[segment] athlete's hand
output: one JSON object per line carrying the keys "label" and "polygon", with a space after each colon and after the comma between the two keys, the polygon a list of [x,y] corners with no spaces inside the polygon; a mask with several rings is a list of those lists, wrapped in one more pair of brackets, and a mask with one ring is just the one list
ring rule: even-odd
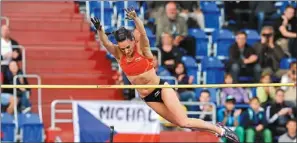
{"label": "athlete's hand", "polygon": [[98,18],[94,17],[95,18],[91,18],[91,22],[92,22],[96,29],[97,30],[101,31],[102,29],[102,25],[100,24],[100,20]]}
{"label": "athlete's hand", "polygon": [[137,17],[137,15],[133,7],[129,8],[123,10],[125,10],[127,14],[125,15],[127,16],[126,19],[133,20]]}

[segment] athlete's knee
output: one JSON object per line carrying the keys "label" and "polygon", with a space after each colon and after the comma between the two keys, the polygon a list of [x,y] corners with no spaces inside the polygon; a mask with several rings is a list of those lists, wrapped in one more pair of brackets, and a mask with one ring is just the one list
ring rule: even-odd
{"label": "athlete's knee", "polygon": [[180,120],[177,121],[177,125],[182,128],[191,128],[190,120],[187,118]]}

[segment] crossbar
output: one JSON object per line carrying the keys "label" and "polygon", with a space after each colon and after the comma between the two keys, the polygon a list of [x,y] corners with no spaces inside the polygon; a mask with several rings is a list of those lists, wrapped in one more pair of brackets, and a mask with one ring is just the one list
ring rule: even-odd
{"label": "crossbar", "polygon": [[229,88],[234,87],[232,88],[241,87],[276,87],[287,86],[291,87],[296,86],[296,83],[270,83],[268,84],[203,84],[181,85],[1,85],[1,88],[9,89],[14,88],[39,88],[58,89],[128,89],[138,89],[143,88],[147,89],[152,88]]}

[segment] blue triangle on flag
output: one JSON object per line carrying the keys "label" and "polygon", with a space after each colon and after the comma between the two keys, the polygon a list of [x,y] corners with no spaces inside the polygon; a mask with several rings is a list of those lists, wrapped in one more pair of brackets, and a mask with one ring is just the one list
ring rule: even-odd
{"label": "blue triangle on flag", "polygon": [[[103,123],[98,119],[92,115],[92,114],[82,107],[78,105],[78,120],[80,136],[80,142],[105,142],[109,140],[111,131],[109,127]],[[114,134],[116,134],[115,132]]]}

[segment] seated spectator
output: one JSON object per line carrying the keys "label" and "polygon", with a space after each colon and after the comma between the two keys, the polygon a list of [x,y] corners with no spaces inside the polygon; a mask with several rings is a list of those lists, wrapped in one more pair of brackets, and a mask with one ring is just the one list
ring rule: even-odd
{"label": "seated spectator", "polygon": [[[225,103],[225,101],[228,96],[232,96],[235,100],[237,104],[241,104],[244,103],[248,104],[249,102],[248,92],[244,89],[239,87],[237,88],[223,88],[221,92],[221,104],[224,105]],[[225,84],[233,84],[233,82],[232,75],[227,73],[226,75],[225,73]]]}
{"label": "seated spectator", "polygon": [[[289,71],[281,77],[281,83],[294,83],[293,79],[293,75],[297,74],[296,73],[297,65],[296,61],[290,63]],[[288,91],[288,87],[286,86],[285,86],[281,87],[281,88],[286,91],[287,89]]]}
{"label": "seated spectator", "polygon": [[[19,88],[17,90],[17,96],[20,103],[20,110],[24,112],[30,111],[31,107],[31,104],[29,98],[30,91],[29,89]],[[4,74],[4,84],[9,84],[13,85],[14,84],[13,81],[14,76],[18,75],[22,75],[23,73],[19,68],[16,61],[11,61],[9,64],[9,70],[7,70]],[[17,85],[27,85],[28,83],[27,79],[25,78],[17,78]],[[13,94],[13,89],[3,89],[3,93]]]}
{"label": "seated spectator", "polygon": [[204,29],[205,27],[204,15],[203,14],[199,7],[199,1],[180,1],[178,2],[181,7],[181,11],[179,15],[184,18],[187,22],[188,29],[189,28],[197,28]]}
{"label": "seated spectator", "polygon": [[284,92],[282,89],[278,89],[276,92],[275,100],[272,104],[267,107],[266,112],[266,118],[268,122],[268,126],[272,132],[273,134],[273,136],[279,136],[285,133],[286,131],[286,127],[285,129],[286,123],[287,121],[293,118],[294,118],[293,110],[294,109],[290,107],[286,105],[285,106],[284,97]]}
{"label": "seated spectator", "polygon": [[[194,77],[192,76],[188,76],[184,65],[183,63],[177,63],[175,69],[175,76],[178,82],[178,84],[184,85],[188,84],[192,84],[194,79]],[[176,91],[178,91],[180,100],[183,101],[194,101],[195,99],[195,93],[193,88],[188,88],[190,89],[184,88],[180,88]]]}
{"label": "seated spectator", "polygon": [[2,71],[8,70],[8,65],[11,60],[20,61],[21,59],[21,51],[19,48],[15,48],[12,46],[17,46],[19,45],[18,42],[11,38],[10,35],[9,27],[6,25],[2,25],[1,30],[1,63]]}
{"label": "seated spectator", "polygon": [[240,110],[235,110],[235,106],[236,100],[233,96],[227,96],[224,103],[226,103],[225,104],[224,108],[220,109],[218,112],[217,119],[218,117],[217,121],[222,123],[224,125],[228,127],[235,128],[235,131],[237,135],[239,138],[240,142],[244,142],[244,131],[243,127],[240,127],[239,124],[240,118],[239,118],[242,111]]}
{"label": "seated spectator", "polygon": [[[296,64],[297,66],[296,62],[292,62],[290,65],[290,69],[286,74],[282,76],[281,81],[281,83],[295,83],[297,82],[296,79]],[[280,87],[284,90],[285,90],[285,101],[292,106],[296,106],[296,87],[288,87],[282,86],[284,87]]]}
{"label": "seated spectator", "polygon": [[15,101],[13,97],[13,94],[7,93],[3,93],[3,91],[0,95],[1,95],[1,112],[6,112],[10,114],[13,114],[14,113]]}
{"label": "seated spectator", "polygon": [[[199,115],[189,115],[190,117],[195,118],[199,118],[206,121],[212,121],[213,119],[212,120],[212,115],[208,114],[205,113],[208,112],[212,112],[213,110],[213,106],[209,105],[210,101],[210,95],[211,97],[209,90],[205,89],[203,89],[200,93],[199,100],[197,101],[203,104],[199,106],[193,106],[190,108],[187,109],[190,111],[201,111],[201,114]],[[205,104],[202,103],[207,103]]]}
{"label": "seated spectator", "polygon": [[261,42],[256,43],[254,46],[254,48],[258,56],[259,62],[263,70],[263,71],[267,71],[275,73],[274,76],[275,76],[279,78],[286,72],[284,70],[280,70],[280,62],[282,58],[284,58],[285,55],[283,51],[280,46],[276,45],[274,42],[274,32],[273,27],[269,26],[266,26],[262,28],[261,35]]}
{"label": "seated spectator", "polygon": [[246,42],[247,41],[247,37],[246,33],[242,32],[238,32],[236,35],[236,41],[231,47],[229,53],[230,51],[230,59],[229,64],[231,67],[230,72],[234,81],[234,83],[238,83],[238,79],[240,75],[244,75],[253,76],[256,83],[257,82],[258,82],[260,78],[261,72],[261,67],[259,63],[258,65],[257,59],[258,61],[258,57],[256,54],[255,50],[249,46]]}
{"label": "seated spectator", "polygon": [[158,58],[156,54],[153,54],[154,60],[153,59],[154,63],[154,67],[157,75],[160,76],[171,76],[171,74],[166,68],[161,65],[158,64]]}
{"label": "seated spectator", "polygon": [[292,119],[288,121],[286,125],[287,131],[287,132],[280,136],[278,140],[279,143],[292,143],[297,141],[296,138],[296,119]]}
{"label": "seated spectator", "polygon": [[250,108],[249,108],[244,112],[243,113],[241,119],[242,119],[240,123],[245,129],[245,142],[255,142],[261,140],[260,142],[272,142],[272,136],[271,132],[267,127],[266,119],[265,118],[265,114],[263,108],[260,107],[260,102],[258,98],[256,97],[255,97],[250,100]]}
{"label": "seated spectator", "polygon": [[[275,38],[275,39],[277,43],[284,51],[286,53],[290,55],[289,41],[293,39],[296,39],[297,37],[296,29],[297,29],[296,25],[296,20],[294,17],[295,12],[294,7],[291,6],[287,6],[285,10],[281,18],[280,18],[275,22],[274,27],[276,33]],[[295,48],[297,47],[293,47],[291,48]]]}
{"label": "seated spectator", "polygon": [[168,2],[165,7],[166,14],[165,15],[161,15],[156,21],[156,41],[157,45],[161,45],[161,39],[162,35],[164,32],[169,33],[171,34],[174,40],[173,39],[173,44],[174,46],[183,48],[187,51],[189,55],[195,56],[195,46],[196,46],[194,37],[188,37],[188,27],[187,27],[185,19],[178,15],[178,13],[177,6],[175,2]]}
{"label": "seated spectator", "polygon": [[[275,95],[275,88],[273,87],[257,87],[257,96],[259,100],[263,107],[265,107],[270,104],[270,103],[274,101]],[[267,72],[263,72],[262,75],[260,83],[267,84],[271,83],[271,73]]]}
{"label": "seated spectator", "polygon": [[163,33],[162,36],[162,43],[160,48],[161,50],[162,59],[161,60],[162,65],[168,69],[171,73],[174,73],[174,68],[176,63],[180,61],[182,56],[179,51],[178,47],[177,47],[173,45],[173,41],[172,36],[168,33]]}

